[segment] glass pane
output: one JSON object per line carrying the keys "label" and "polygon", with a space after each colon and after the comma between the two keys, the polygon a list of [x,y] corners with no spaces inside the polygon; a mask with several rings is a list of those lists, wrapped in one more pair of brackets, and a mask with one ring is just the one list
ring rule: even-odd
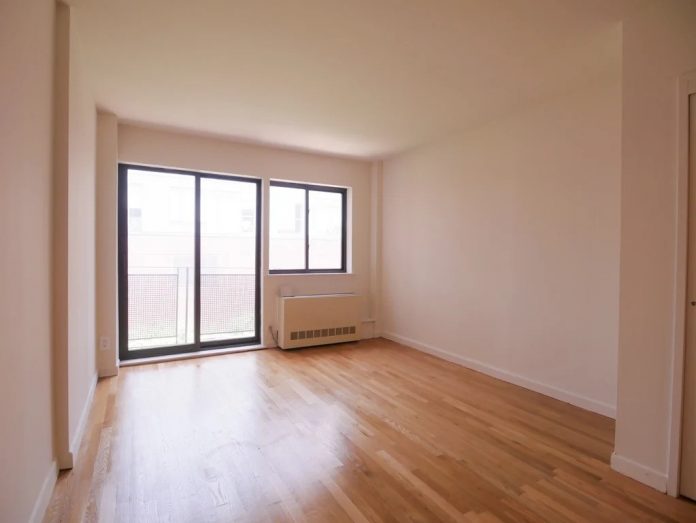
{"label": "glass pane", "polygon": [[255,337],[255,309],[256,198],[257,184],[233,180],[201,178],[201,323],[201,342]]}
{"label": "glass pane", "polygon": [[309,190],[309,269],[340,269],[342,264],[342,193]]}
{"label": "glass pane", "polygon": [[271,186],[270,190],[269,261],[269,270],[289,270],[305,268],[305,190],[301,189],[275,186]]}
{"label": "glass pane", "polygon": [[194,176],[129,169],[127,177],[128,205],[128,346],[130,350],[194,343],[193,316],[195,193],[195,181]]}

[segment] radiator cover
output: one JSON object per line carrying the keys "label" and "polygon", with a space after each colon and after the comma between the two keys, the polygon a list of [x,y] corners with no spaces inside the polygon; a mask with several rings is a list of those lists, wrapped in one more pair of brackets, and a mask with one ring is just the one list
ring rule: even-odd
{"label": "radiator cover", "polygon": [[360,339],[362,297],[354,294],[332,294],[330,295],[321,295],[282,297],[278,298],[278,344],[280,348],[287,349],[353,341]]}

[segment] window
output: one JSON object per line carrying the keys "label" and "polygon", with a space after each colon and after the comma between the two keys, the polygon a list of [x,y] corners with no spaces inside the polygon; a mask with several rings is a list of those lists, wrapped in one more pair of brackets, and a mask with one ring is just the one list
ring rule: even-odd
{"label": "window", "polygon": [[119,350],[121,360],[201,351],[223,347],[253,344],[260,342],[260,249],[261,179],[121,164],[119,170]]}
{"label": "window", "polygon": [[272,181],[270,186],[269,267],[270,273],[346,272],[346,201],[347,189],[286,182]]}
{"label": "window", "polygon": [[142,232],[142,209],[138,208],[128,208],[128,227],[131,232]]}

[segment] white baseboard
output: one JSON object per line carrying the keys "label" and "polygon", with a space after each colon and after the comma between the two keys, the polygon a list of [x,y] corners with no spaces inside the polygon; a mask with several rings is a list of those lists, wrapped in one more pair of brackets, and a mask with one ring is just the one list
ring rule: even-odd
{"label": "white baseboard", "polygon": [[98,379],[97,373],[95,374],[86,398],[78,423],[77,427],[69,448],[70,460],[70,468],[74,467],[76,459],[86,428],[93,401],[94,396]]}
{"label": "white baseboard", "polygon": [[58,474],[58,469],[57,464],[54,460],[51,464],[47,474],[44,479],[38,496],[36,500],[29,519],[29,523],[41,523],[50,502],[56,482]]}
{"label": "white baseboard", "polygon": [[616,471],[637,481],[653,488],[661,492],[666,492],[667,488],[667,475],[663,473],[641,464],[623,456],[619,455],[614,452],[611,457],[611,468]]}
{"label": "white baseboard", "polygon": [[491,365],[426,344],[413,339],[389,332],[381,332],[382,337],[463,366],[502,380],[579,407],[615,419],[616,415],[616,407],[578,394],[536,381]]}

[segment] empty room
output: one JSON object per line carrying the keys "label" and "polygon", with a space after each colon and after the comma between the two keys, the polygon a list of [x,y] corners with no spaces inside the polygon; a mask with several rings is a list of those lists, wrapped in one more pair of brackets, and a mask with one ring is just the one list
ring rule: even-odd
{"label": "empty room", "polygon": [[119,522],[467,522],[471,523],[696,522],[696,1],[678,0],[0,0],[0,518],[0,523]]}

